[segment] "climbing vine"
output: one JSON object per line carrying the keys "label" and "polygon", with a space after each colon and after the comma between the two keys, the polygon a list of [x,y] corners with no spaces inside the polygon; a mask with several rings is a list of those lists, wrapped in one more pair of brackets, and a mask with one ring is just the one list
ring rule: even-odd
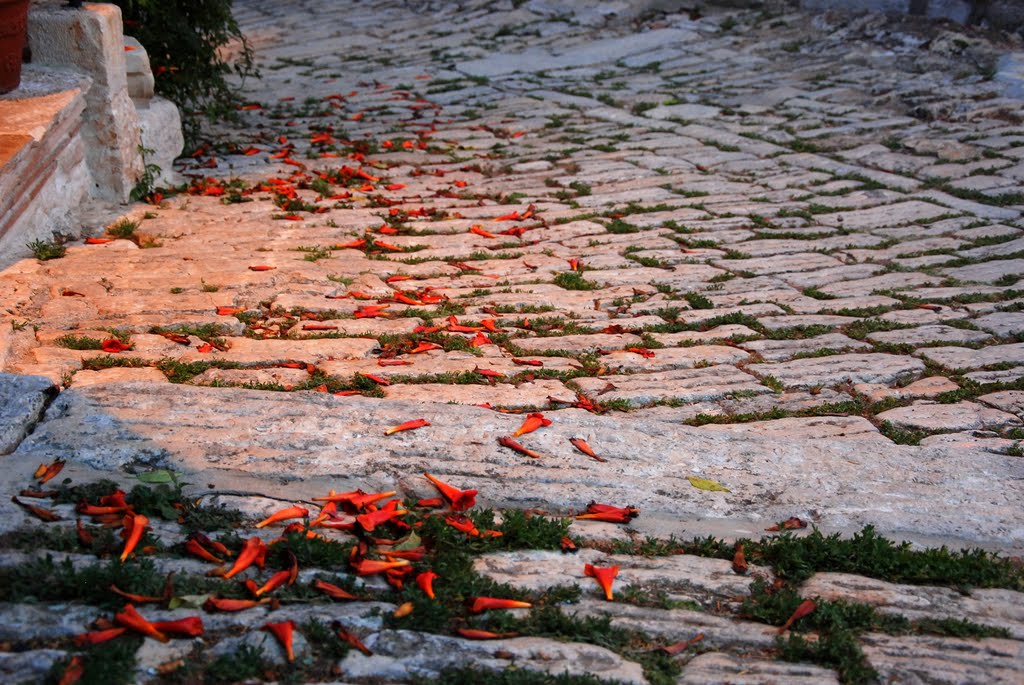
{"label": "climbing vine", "polygon": [[[213,115],[225,113],[234,102],[234,92],[227,79],[232,74],[242,77],[256,75],[253,50],[242,33],[232,13],[233,0],[113,0],[122,10],[126,34],[136,37],[147,50],[156,82],[157,91],[181,105]],[[233,43],[230,54],[222,49]]]}

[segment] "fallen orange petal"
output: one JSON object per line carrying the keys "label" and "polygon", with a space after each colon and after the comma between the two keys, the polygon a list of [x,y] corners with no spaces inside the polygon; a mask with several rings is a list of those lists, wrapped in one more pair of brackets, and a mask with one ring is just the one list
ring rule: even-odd
{"label": "fallen orange petal", "polygon": [[36,476],[40,484],[47,482],[59,474],[63,468],[66,462],[63,460],[57,460],[42,468],[43,472],[40,474],[37,469]]}
{"label": "fallen orange petal", "polygon": [[532,607],[532,604],[528,602],[506,599],[487,597],[475,597],[469,604],[469,611],[472,613],[480,613],[488,610],[528,608]]}
{"label": "fallen orange petal", "polygon": [[376,526],[408,513],[406,510],[391,510],[381,509],[377,511],[359,515],[356,520],[364,532],[370,532],[374,530]]}
{"label": "fallen orange petal", "polygon": [[271,623],[266,624],[260,629],[271,633],[280,643],[284,649],[288,662],[294,662],[295,658],[293,646],[293,633],[295,625],[293,621],[289,620],[283,622]]}
{"label": "fallen orange petal", "polygon": [[398,607],[393,613],[394,618],[402,618],[411,614],[414,610],[415,606],[413,602],[405,602]]}
{"label": "fallen orange petal", "polygon": [[362,653],[367,656],[372,656],[373,652],[362,642],[360,638],[343,627],[336,628],[336,633],[339,638],[345,642],[351,645]]}
{"label": "fallen orange petal", "polygon": [[352,564],[352,567],[359,576],[368,575],[372,575],[385,572],[391,569],[402,568],[410,565],[410,561],[401,559],[395,561],[387,562],[376,560],[362,559]]}
{"label": "fallen orange petal", "polygon": [[571,438],[570,442],[578,451],[600,462],[606,462],[607,460],[597,455],[583,438]]}
{"label": "fallen orange petal", "polygon": [[460,636],[468,639],[479,640],[488,640],[508,638],[517,636],[517,633],[496,633],[479,629],[465,628],[457,628],[456,633]]}
{"label": "fallen orange petal", "polygon": [[254,594],[258,597],[271,592],[288,582],[291,576],[291,570],[284,570],[276,573],[262,586],[257,589]]}
{"label": "fallen orange petal", "polygon": [[294,505],[278,511],[256,524],[255,528],[262,528],[272,523],[278,522],[295,518],[307,518],[310,510]]}
{"label": "fallen orange petal", "polygon": [[74,644],[78,647],[85,647],[103,643],[124,634],[128,629],[124,627],[116,627],[103,630],[98,630],[76,635],[73,640]]}
{"label": "fallen orange petal", "polygon": [[816,604],[813,600],[807,599],[802,602],[794,611],[792,615],[787,620],[778,630],[778,634],[781,635],[787,631],[791,627],[793,623],[801,618],[805,617],[816,610]]}
{"label": "fallen orange petal", "polygon": [[480,533],[473,522],[467,516],[461,515],[445,516],[446,523],[456,529],[472,537],[479,537]]}
{"label": "fallen orange petal", "polygon": [[275,269],[276,267],[268,265],[253,265],[248,267],[250,271],[256,271],[258,272],[263,271],[267,271]]}
{"label": "fallen orange petal", "polygon": [[439,577],[432,571],[428,570],[417,575],[415,581],[421,590],[431,599],[435,599],[435,593],[433,589],[433,581]]}
{"label": "fallen orange petal", "polygon": [[585,564],[584,570],[584,574],[594,578],[605,593],[606,600],[611,601],[613,597],[612,585],[620,567],[616,565],[609,567],[596,567],[590,564]]}
{"label": "fallen orange petal", "polygon": [[332,599],[341,600],[357,600],[358,597],[333,584],[320,580],[314,580],[313,587],[322,592]]}
{"label": "fallen orange petal", "polygon": [[432,425],[424,419],[414,419],[416,420],[411,420],[392,427],[385,431],[384,435],[391,435],[398,432],[416,429]]}
{"label": "fallen orange petal", "polygon": [[551,420],[544,417],[542,413],[534,412],[529,414],[527,418],[520,427],[512,435],[512,437],[517,437],[534,431],[540,428],[551,424]]}
{"label": "fallen orange petal", "polygon": [[74,655],[66,667],[57,685],[73,685],[82,679],[85,673],[85,665],[82,655]]}
{"label": "fallen orange petal", "polygon": [[540,454],[534,451],[528,449],[523,446],[509,437],[505,436],[497,438],[497,442],[502,446],[507,447],[519,453],[532,458],[541,458]]}
{"label": "fallen orange petal", "polygon": [[592,502],[588,504],[585,514],[578,514],[575,518],[583,520],[596,520],[617,523],[627,523],[641,514],[638,508],[632,506],[618,507]]}
{"label": "fallen orange petal", "polygon": [[744,547],[742,544],[736,544],[735,552],[732,564],[732,568],[735,573],[742,575],[746,573],[748,569],[748,563],[745,558]]}
{"label": "fallen orange petal", "polygon": [[152,622],[153,627],[163,633],[168,634],[185,637],[195,637],[202,636],[205,632],[203,623],[201,617],[196,616],[170,621],[158,621]]}
{"label": "fallen orange petal", "polygon": [[225,579],[229,579],[235,575],[243,571],[257,561],[266,551],[266,546],[260,538],[256,537],[252,537],[245,542],[242,549],[239,553],[233,566],[224,576]]}
{"label": "fallen orange petal", "polygon": [[119,560],[123,563],[136,547],[146,529],[149,525],[149,519],[145,516],[141,514],[129,515],[131,517],[129,523],[125,526],[129,531],[125,546]]}
{"label": "fallen orange petal", "polygon": [[111,354],[123,352],[132,349],[132,345],[124,343],[116,339],[109,339],[102,341],[101,346],[104,352],[111,353]]}
{"label": "fallen orange petal", "polygon": [[127,603],[120,613],[116,614],[114,618],[115,622],[133,631],[146,636],[152,637],[162,642],[168,642],[169,638],[157,629],[136,611],[133,605]]}
{"label": "fallen orange petal", "polygon": [[233,612],[240,611],[255,607],[270,601],[266,598],[260,600],[244,599],[229,599],[210,597],[203,603],[203,609],[209,612],[215,611],[228,612]]}
{"label": "fallen orange petal", "polygon": [[479,491],[475,490],[460,490],[440,480],[428,473],[423,474],[441,493],[449,502],[454,511],[462,511],[471,508],[475,503],[475,497]]}

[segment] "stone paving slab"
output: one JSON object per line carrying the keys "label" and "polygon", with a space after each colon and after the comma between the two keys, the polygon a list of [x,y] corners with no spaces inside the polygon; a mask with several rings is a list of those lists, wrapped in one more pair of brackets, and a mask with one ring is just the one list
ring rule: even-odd
{"label": "stone paving slab", "polygon": [[901,615],[911,620],[926,618],[964,618],[986,626],[1005,628],[1015,640],[1024,639],[1024,594],[1014,591],[998,589],[971,589],[965,593],[948,588],[897,584],[841,573],[820,573],[813,576],[800,587],[801,595],[810,598],[817,597],[830,601],[842,600],[855,601],[875,606],[882,612]]}
{"label": "stone paving slab", "polygon": [[50,381],[44,378],[3,373],[0,377],[0,456],[13,452],[24,438],[41,418],[47,406],[56,393],[56,389]]}
{"label": "stone paving slab", "polygon": [[981,640],[931,637],[895,637],[873,634],[865,637],[864,652],[869,662],[879,673],[882,678],[890,681],[895,679],[951,685],[965,682],[1010,684],[1019,683],[1024,671],[1024,654],[1021,641],[990,638]]}
{"label": "stone paving slab", "polygon": [[[644,491],[651,526],[672,520],[672,530],[714,530],[722,522],[757,528],[795,515],[816,520],[828,529],[847,529],[871,522],[882,532],[925,539],[972,539],[1010,548],[1024,547],[1015,527],[1019,497],[1012,474],[1019,465],[1015,458],[982,452],[912,448],[878,443],[866,459],[861,441],[828,440],[804,442],[710,432],[654,419],[625,425],[613,416],[598,416],[576,409],[545,412],[554,424],[522,438],[523,444],[544,456],[530,460],[498,446],[495,438],[512,433],[523,418],[474,407],[331,396],[318,393],[295,394],[160,384],[111,384],[64,391],[49,409],[46,420],[20,445],[15,458],[26,467],[60,457],[84,466],[117,470],[132,464],[173,468],[203,483],[280,476],[282,467],[303,487],[334,488],[333,478],[377,488],[400,483],[409,475],[427,470],[442,477],[454,474],[475,483],[497,482],[501,487],[480,494],[489,504],[539,506],[561,511],[595,500],[627,503]],[[384,429],[413,418],[426,418],[432,426],[383,438]],[[720,481],[732,493],[707,493],[687,482],[688,474]],[[571,437],[584,437],[606,463],[586,459],[568,444]],[[660,493],[649,493],[642,483],[658,480]],[[968,521],[958,511],[969,501],[973,514]],[[919,475],[910,484],[900,475],[910,470]],[[811,467],[819,463],[830,463],[828,473]],[[244,435],[234,430],[240,423],[249,427]]]}
{"label": "stone paving slab", "polygon": [[775,378],[787,387],[805,388],[819,386],[827,386],[845,382],[860,383],[891,382],[916,375],[924,370],[924,363],[915,358],[897,355],[877,354],[845,354],[811,358],[778,363],[748,365],[747,370],[762,377],[770,376]]}

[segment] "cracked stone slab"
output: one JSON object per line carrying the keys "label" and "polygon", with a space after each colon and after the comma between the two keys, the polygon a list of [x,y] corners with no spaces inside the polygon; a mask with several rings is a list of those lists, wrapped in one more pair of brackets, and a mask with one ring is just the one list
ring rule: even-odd
{"label": "cracked stone slab", "polygon": [[816,440],[839,439],[878,441],[885,443],[890,443],[870,421],[862,417],[823,416],[821,417],[790,417],[772,420],[716,424],[708,424],[699,428],[703,431],[753,435],[764,437],[774,437],[792,440],[797,439]]}
{"label": "cracked stone slab", "polygon": [[919,201],[907,201],[865,209],[818,215],[815,219],[824,225],[841,227],[853,230],[860,230],[907,224],[920,221],[932,220],[949,213],[948,209],[935,204]]}
{"label": "cracked stone slab", "polygon": [[747,359],[750,355],[737,347],[711,345],[698,345],[687,347],[655,349],[651,358],[633,352],[617,350],[601,357],[601,362],[608,370],[623,372],[652,371],[693,368],[699,364],[704,365],[737,364]]}
{"label": "cracked stone slab", "polygon": [[931,376],[914,382],[902,387],[890,387],[884,384],[872,383],[862,383],[854,385],[853,390],[857,393],[865,396],[873,402],[877,402],[889,398],[910,398],[933,397],[942,393],[958,390],[959,386],[954,382],[943,376]]}
{"label": "cracked stone slab", "polygon": [[975,350],[961,347],[944,347],[926,348],[919,351],[920,355],[931,361],[952,370],[965,369],[977,369],[999,364],[1024,364],[1024,342],[1002,345],[994,345]]}
{"label": "cracked stone slab", "polygon": [[984,395],[977,397],[978,401],[1024,418],[1024,391],[1001,391]]}
{"label": "cracked stone slab", "polygon": [[698,342],[712,342],[731,338],[754,337],[758,335],[756,331],[746,326],[735,324],[728,324],[715,327],[706,331],[684,331],[676,333],[656,333],[650,334],[656,341],[668,347]]}
{"label": "cracked stone slab", "polygon": [[59,661],[67,658],[67,654],[64,650],[50,649],[33,649],[22,652],[0,652],[0,678],[9,683],[43,682],[53,666]]}
{"label": "cracked stone slab", "polygon": [[908,406],[895,408],[878,414],[876,419],[889,422],[898,427],[921,430],[936,431],[994,430],[1021,425],[1021,421],[1016,415],[967,401],[954,404],[943,404],[920,402]]}
{"label": "cracked stone slab", "polygon": [[896,637],[878,634],[867,634],[862,639],[862,648],[868,661],[879,673],[883,682],[918,683],[932,685],[959,685],[966,683],[1001,685],[1017,685],[1024,680],[1024,641],[989,638],[977,640],[923,636]]}
{"label": "cracked stone slab", "polygon": [[801,596],[809,598],[819,597],[829,601],[842,600],[867,604],[877,607],[883,613],[902,615],[911,620],[926,618],[960,618],[991,627],[1005,628],[1015,640],[1024,640],[1024,593],[1003,589],[974,588],[965,592],[943,587],[898,584],[851,574],[837,573],[816,573],[800,587]]}
{"label": "cracked stone slab", "polygon": [[869,341],[882,343],[920,345],[931,343],[968,343],[983,342],[991,338],[990,334],[980,331],[964,329],[943,325],[927,325],[914,328],[889,331],[877,331],[866,336]]}
{"label": "cracked stone slab", "polygon": [[369,678],[405,683],[417,678],[436,678],[446,669],[472,666],[487,670],[504,670],[512,666],[555,675],[565,673],[580,675],[587,674],[624,683],[643,685],[647,684],[641,665],[626,660],[605,648],[589,644],[557,641],[552,639],[529,637],[476,641],[428,633],[398,630],[384,630],[365,637],[363,641],[373,654],[369,657],[353,649],[336,667],[343,677],[359,680]]}
{"label": "cracked stone slab", "polygon": [[[313,393],[284,393],[165,384],[131,383],[71,388],[58,395],[35,430],[19,447],[12,463],[25,465],[10,476],[24,479],[36,464],[66,457],[71,466],[117,471],[130,466],[172,468],[193,483],[245,484],[246,492],[264,483],[314,492],[348,486],[412,491],[424,470],[478,488],[485,506],[543,507],[552,512],[583,508],[591,499],[619,505],[642,501],[645,513],[632,524],[640,531],[721,531],[726,524],[733,534],[756,535],[770,523],[794,516],[813,519],[826,530],[856,530],[869,523],[888,536],[953,544],[959,539],[1006,549],[1024,549],[1024,486],[1016,476],[1020,459],[976,450],[874,444],[868,458],[859,440],[815,440],[707,431],[656,418],[624,422],[615,415],[596,415],[575,408],[544,412],[553,424],[520,439],[543,457],[530,460],[498,445],[495,440],[516,430],[523,418],[471,406],[418,403]],[[414,418],[425,418],[432,426],[384,437],[384,429]],[[687,475],[717,480],[732,492],[706,492],[692,487]],[[600,463],[580,455],[568,441],[581,436],[608,462]]]}
{"label": "cracked stone slab", "polygon": [[870,344],[853,339],[845,335],[837,333],[831,333],[810,338],[789,340],[759,340],[741,343],[741,347],[759,354],[764,361],[769,362],[784,361],[798,354],[826,350],[842,351],[847,350],[868,350],[872,349]]}
{"label": "cracked stone slab", "polygon": [[549,351],[588,352],[599,350],[607,350],[622,349],[629,347],[640,346],[642,342],[639,336],[631,334],[579,334],[575,335],[516,339],[515,344],[522,349],[530,351]]}
{"label": "cracked stone slab", "polygon": [[763,377],[771,375],[787,387],[804,388],[835,385],[846,382],[859,383],[892,383],[902,378],[915,375],[923,371],[926,365],[920,360],[912,357],[877,353],[846,354],[807,358],[778,363],[752,364],[747,367],[749,371]]}
{"label": "cracked stone slab", "polygon": [[169,382],[166,376],[158,369],[150,367],[133,368],[129,367],[115,367],[96,371],[81,370],[75,372],[71,384],[78,387],[103,383],[142,382],[165,383]]}
{"label": "cracked stone slab", "polygon": [[[663,590],[675,598],[681,597],[708,607],[718,600],[749,596],[753,576],[735,574],[730,561],[689,555],[646,557],[631,555],[609,555],[594,549],[582,549],[576,554],[569,555],[555,551],[520,551],[486,554],[473,561],[477,572],[499,583],[505,583],[529,590],[542,590],[561,585],[576,585],[589,597],[603,597],[603,593],[593,580],[583,574],[584,565],[588,563],[598,566],[619,565],[619,572],[614,584],[616,588],[637,587],[652,590]],[[751,566],[751,571],[766,577],[772,576],[768,568]]]}
{"label": "cracked stone slab", "polygon": [[752,376],[731,365],[722,364],[704,368],[684,369],[649,373],[593,378],[579,378],[574,381],[584,394],[596,401],[625,400],[632,405],[641,405],[659,401],[672,400],[689,402],[719,399],[738,393],[766,394],[772,391]]}
{"label": "cracked stone slab", "polygon": [[37,376],[27,376],[0,372],[0,456],[12,453],[41,417],[49,401],[57,393],[57,389],[49,379]]}
{"label": "cracked stone slab", "polygon": [[717,652],[710,652],[696,656],[685,665],[682,673],[677,681],[678,685],[719,685],[726,683],[733,685],[778,685],[782,683],[789,685],[840,685],[836,672],[826,668],[800,663],[790,663],[763,659],[738,657],[732,654]]}
{"label": "cracked stone slab", "polygon": [[1000,336],[1007,336],[1017,333],[1024,332],[1024,312],[996,312],[978,317],[971,322],[983,330],[984,330]]}
{"label": "cracked stone slab", "polygon": [[701,647],[717,649],[735,649],[746,651],[770,648],[774,645],[778,630],[764,624],[714,614],[709,612],[686,609],[658,609],[638,606],[621,602],[608,602],[602,599],[583,598],[576,604],[562,606],[561,611],[565,614],[583,618],[590,617],[608,617],[616,627],[641,630],[650,635],[662,637],[667,644],[689,639],[700,633],[704,633],[705,637],[700,643]]}
{"label": "cracked stone slab", "polygon": [[514,385],[502,382],[492,385],[426,384],[397,384],[384,388],[385,396],[389,399],[426,403],[448,403],[468,405],[481,405],[488,404],[498,407],[519,409],[528,408],[544,408],[552,401],[571,404],[577,401],[576,393],[570,390],[560,381],[552,379],[542,379]]}

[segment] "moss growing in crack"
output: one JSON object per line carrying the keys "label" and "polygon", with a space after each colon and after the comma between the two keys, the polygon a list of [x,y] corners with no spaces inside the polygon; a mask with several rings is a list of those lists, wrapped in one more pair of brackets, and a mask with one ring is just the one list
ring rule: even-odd
{"label": "moss growing in crack", "polygon": [[600,288],[599,284],[586,279],[580,272],[574,271],[559,272],[553,279],[554,284],[565,289],[572,290],[594,290]]}

